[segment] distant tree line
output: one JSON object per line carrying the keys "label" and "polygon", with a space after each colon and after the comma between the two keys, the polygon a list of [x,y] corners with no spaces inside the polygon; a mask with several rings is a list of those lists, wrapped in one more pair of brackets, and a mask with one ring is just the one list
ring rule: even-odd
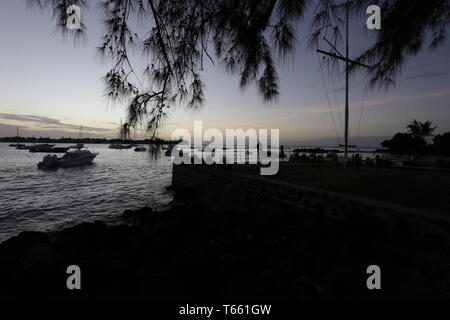
{"label": "distant tree line", "polygon": [[152,139],[136,140],[109,139],[103,138],[68,138],[64,137],[55,139],[56,138],[42,137],[0,137],[0,142],[8,142],[31,143],[67,143],[102,144],[121,143],[130,144],[175,144],[180,141],[173,141],[156,138]]}
{"label": "distant tree line", "polygon": [[[383,147],[389,150],[389,153],[409,155],[426,154],[433,155],[450,156],[450,132],[446,132],[442,134],[436,135],[433,134],[436,128],[431,121],[420,122],[414,119],[407,127],[407,132],[400,132],[396,134],[390,139],[382,142]],[[426,139],[433,136],[432,143],[428,143]]]}

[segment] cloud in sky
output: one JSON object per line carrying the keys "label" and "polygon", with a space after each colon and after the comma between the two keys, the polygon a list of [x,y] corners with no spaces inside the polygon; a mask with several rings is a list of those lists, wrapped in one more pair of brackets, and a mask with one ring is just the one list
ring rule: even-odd
{"label": "cloud in sky", "polygon": [[[55,118],[31,115],[12,114],[6,113],[0,113],[0,123],[4,125],[13,125],[18,126],[29,131],[39,131],[54,132],[70,134],[71,133],[78,133],[80,129],[80,125],[77,125],[65,122]],[[83,132],[87,132],[91,134],[95,134],[107,136],[112,136],[117,135],[117,124],[113,128],[111,122],[109,127],[96,127],[83,125]]]}
{"label": "cloud in sky", "polygon": [[446,72],[425,72],[421,73],[417,73],[407,77],[407,79],[427,79],[431,78],[449,76],[450,74],[450,73]]}
{"label": "cloud in sky", "polygon": [[[54,138],[67,137],[78,138],[78,132],[71,132],[55,129],[42,129],[38,130],[30,129],[26,127],[21,127],[19,134],[23,137],[34,137],[32,136],[41,137],[49,137]],[[11,137],[16,136],[16,126],[7,124],[0,122],[0,137]],[[89,132],[86,136],[92,138],[105,138],[105,134],[101,134],[93,133]]]}
{"label": "cloud in sky", "polygon": [[[365,107],[375,107],[393,105],[402,102],[414,100],[416,101],[421,100],[425,100],[442,97],[449,96],[450,94],[450,90],[442,91],[426,92],[415,94],[402,94],[389,96],[381,98],[370,99],[365,101],[364,104]],[[314,105],[292,106],[291,109],[299,115],[316,115],[325,114],[330,112],[330,107],[326,104],[316,104]],[[338,109],[343,113],[343,103],[337,106],[333,100],[331,105],[332,111],[337,113]],[[292,117],[291,113],[283,116],[286,118]]]}
{"label": "cloud in sky", "polygon": [[367,106],[383,106],[395,103],[413,100],[421,100],[442,97],[450,95],[450,90],[446,90],[442,91],[437,91],[425,93],[412,94],[396,95],[389,96],[382,99],[376,99],[368,101],[364,104]]}
{"label": "cloud in sky", "polygon": [[[64,118],[64,121],[55,118],[25,114],[4,113],[0,113],[0,124],[11,126],[20,126],[23,133],[27,132],[33,135],[45,134],[53,137],[68,136],[78,136],[79,131],[81,124],[83,128],[83,132],[91,136],[118,137],[118,124],[113,122],[104,121],[86,122],[75,124],[68,118]],[[293,119],[303,119],[306,117],[322,117],[329,114],[330,110],[328,104],[301,105],[293,105],[286,108],[287,113],[281,113],[267,117],[260,117],[256,118],[248,117],[243,117],[240,121],[236,120],[234,113],[221,116],[220,120],[207,122],[207,127],[213,126],[222,129],[230,127],[229,123],[233,123],[233,127],[240,127],[244,128],[255,127],[272,127],[271,124],[275,121],[280,128],[283,128],[283,132],[289,135],[288,128],[292,126]],[[387,106],[401,106],[410,101],[430,100],[442,97],[450,96],[450,90],[438,90],[430,92],[423,92],[415,94],[405,94],[393,95],[381,98],[369,99],[365,101],[365,107],[369,108]],[[185,126],[189,123],[169,122],[165,128],[162,127],[163,137],[170,137],[172,125],[177,125]],[[342,126],[339,120],[341,116],[338,111],[343,114],[343,105],[336,106],[332,103],[332,110],[338,125]],[[0,134],[2,136],[8,136],[15,135],[15,129],[4,126]],[[326,118],[327,124],[319,127],[327,130],[332,128],[330,120]],[[137,137],[145,135],[144,130],[137,130]],[[245,110],[240,113],[246,115]],[[295,129],[299,131],[298,124]],[[253,113],[252,109],[247,112]]]}

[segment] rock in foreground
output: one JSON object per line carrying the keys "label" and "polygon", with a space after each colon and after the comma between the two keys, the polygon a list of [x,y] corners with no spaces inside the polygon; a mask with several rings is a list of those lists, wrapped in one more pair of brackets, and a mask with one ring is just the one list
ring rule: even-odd
{"label": "rock in foreground", "polygon": [[[265,299],[391,298],[449,297],[449,244],[447,231],[413,221],[398,218],[388,222],[376,217],[355,218],[350,221],[332,220],[306,213],[272,212],[226,212],[213,214],[202,208],[177,207],[165,212],[153,212],[150,207],[124,213],[127,224],[116,226],[108,226],[100,222],[82,223],[49,236],[38,232],[24,232],[0,244],[0,297],[95,298],[105,297],[167,299],[209,299],[242,298]],[[381,291],[369,291],[366,286],[366,268],[373,264],[381,266],[383,274]],[[67,275],[66,270],[69,265],[78,265],[81,269],[81,290],[68,290],[66,286]]]}

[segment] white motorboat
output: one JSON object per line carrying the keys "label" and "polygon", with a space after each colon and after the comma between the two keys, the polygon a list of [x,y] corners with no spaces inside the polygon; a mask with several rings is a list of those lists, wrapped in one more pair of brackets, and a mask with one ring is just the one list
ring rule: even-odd
{"label": "white motorboat", "polygon": [[90,164],[98,154],[99,153],[93,153],[88,150],[79,149],[75,149],[68,152],[62,157],[58,159],[59,161],[59,165],[62,167],[66,167],[79,166],[83,165]]}
{"label": "white motorboat", "polygon": [[44,169],[57,168],[58,166],[65,167],[83,166],[91,163],[98,154],[99,153],[93,153],[88,150],[78,149],[74,149],[67,152],[60,159],[55,155],[48,155],[44,157],[43,161],[38,163],[38,167]]}

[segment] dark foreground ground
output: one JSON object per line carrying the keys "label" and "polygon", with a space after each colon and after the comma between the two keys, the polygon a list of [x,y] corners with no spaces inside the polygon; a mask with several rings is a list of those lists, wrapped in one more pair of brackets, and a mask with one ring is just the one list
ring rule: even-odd
{"label": "dark foreground ground", "polygon": [[[309,213],[269,212],[231,212],[213,213],[195,206],[179,205],[167,212],[155,213],[149,208],[124,212],[124,219],[129,225],[109,226],[99,222],[81,224],[50,235],[36,232],[24,232],[0,244],[0,298],[30,297],[35,298],[112,298],[140,298],[189,300],[198,299],[214,300],[230,298],[275,299],[396,298],[448,298],[450,294],[450,259],[448,226],[437,227],[399,217],[389,224],[376,217],[360,219],[357,214],[350,220],[308,219]],[[70,265],[79,265],[82,273],[82,289],[69,291],[66,286],[66,268]],[[366,286],[368,265],[380,265],[382,290],[370,291]]]}

